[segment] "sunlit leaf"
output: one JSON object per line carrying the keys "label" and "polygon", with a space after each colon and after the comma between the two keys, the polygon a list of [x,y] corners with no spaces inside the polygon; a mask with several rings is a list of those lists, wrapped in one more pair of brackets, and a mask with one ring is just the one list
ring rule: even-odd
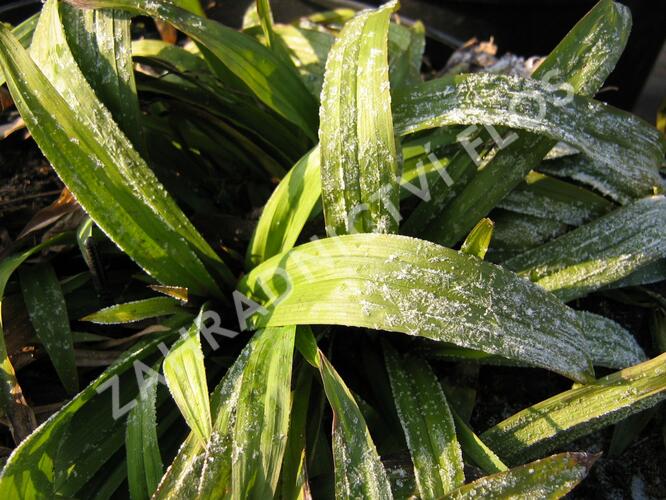
{"label": "sunlit leaf", "polygon": [[[337,324],[395,331],[434,339],[505,356],[549,369],[580,381],[588,380],[592,372],[576,314],[554,297],[509,272],[480,260],[428,242],[394,235],[359,234],[321,240],[296,247],[290,252],[276,256],[257,267],[241,281],[240,290],[249,293],[269,310],[269,315],[256,314],[251,320],[256,326],[277,326],[297,324]],[[266,300],[268,292],[274,300]]]}
{"label": "sunlit leaf", "polygon": [[363,12],[346,24],[328,57],[321,101],[319,138],[321,146],[322,197],[327,233],[339,235],[357,231],[386,233],[395,232],[397,225],[395,214],[398,205],[397,158],[393,126],[387,56],[387,39],[390,16],[398,4],[393,0],[377,10]]}
{"label": "sunlit leaf", "polygon": [[81,318],[82,321],[87,321],[100,324],[117,324],[128,323],[172,314],[184,311],[176,300],[166,297],[156,297],[152,298],[110,306]]}
{"label": "sunlit leaf", "polygon": [[460,488],[444,498],[459,499],[485,498],[490,499],[521,498],[559,498],[567,494],[582,480],[586,477],[597,457],[586,453],[562,453],[514,468],[510,470],[481,478]]}
{"label": "sunlit leaf", "polygon": [[602,378],[593,383],[564,392],[530,407],[506,419],[482,434],[481,438],[502,458],[514,463],[537,456],[600,428],[617,422],[630,415],[653,406],[666,397],[666,353],[660,356]]}

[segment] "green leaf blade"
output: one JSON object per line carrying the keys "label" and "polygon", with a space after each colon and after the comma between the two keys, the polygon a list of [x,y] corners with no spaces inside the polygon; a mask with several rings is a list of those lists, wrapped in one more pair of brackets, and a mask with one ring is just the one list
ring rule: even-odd
{"label": "green leaf blade", "polygon": [[393,127],[388,66],[387,41],[390,16],[397,7],[397,2],[393,1],[374,11],[364,11],[346,24],[340,36],[329,53],[322,92],[319,135],[321,147],[322,197],[328,234],[338,235],[353,232],[396,232],[397,223],[394,212],[398,204],[397,158]]}
{"label": "green leaf blade", "polygon": [[[558,372],[575,380],[587,381],[592,373],[577,314],[554,297],[507,271],[473,257],[424,241],[395,235],[358,234],[326,239],[299,246],[289,252],[276,256],[257,267],[241,281],[239,290],[252,296],[255,301],[263,302],[270,314],[251,317],[255,326],[282,326],[296,324],[338,324],[392,331],[421,336],[508,357]],[[269,292],[273,300],[267,300]],[[540,340],[534,343],[536,334]]]}
{"label": "green leaf blade", "polygon": [[617,422],[630,415],[653,406],[666,397],[666,353],[660,356],[602,378],[593,383],[564,392],[530,407],[506,419],[485,432],[481,436],[485,443],[498,453],[500,457],[514,463],[546,453],[556,447],[600,428]]}
{"label": "green leaf blade", "polygon": [[262,342],[256,344],[243,374],[242,388],[239,398],[233,437],[235,458],[232,467],[232,487],[233,495],[239,498],[269,498],[275,495],[283,456],[285,451],[289,424],[291,401],[290,389],[295,330],[295,326],[276,329],[268,329],[261,333]]}
{"label": "green leaf blade", "polygon": [[177,313],[183,311],[183,309],[176,300],[166,297],[155,297],[147,299],[120,304],[113,305],[81,318],[81,320],[99,324],[121,324],[139,321]]}
{"label": "green leaf blade", "polygon": [[159,446],[157,433],[156,406],[158,379],[155,375],[147,380],[142,397],[138,401],[137,406],[130,412],[127,421],[125,444],[127,451],[127,475],[131,500],[144,500],[150,498],[157,487],[163,475],[163,466]]}
{"label": "green leaf blade", "polygon": [[597,456],[584,453],[562,453],[503,472],[482,478],[464,486],[445,498],[458,499],[487,498],[492,499],[515,498],[560,498],[568,493],[581,481],[586,477]]}
{"label": "green leaf blade", "polygon": [[202,324],[202,315],[200,314],[186,334],[173,345],[163,363],[164,376],[172,396],[188,425],[203,444],[208,442],[212,432],[212,424],[208,388],[199,334]]}
{"label": "green leaf blade", "polygon": [[45,264],[26,268],[20,272],[21,287],[24,299],[32,324],[39,339],[46,349],[60,379],[68,393],[75,394],[78,390],[78,376],[75,361],[73,340],[63,294],[58,279],[52,266]]}
{"label": "green leaf blade", "polygon": [[405,434],[414,465],[414,471],[421,498],[426,499],[436,499],[463,485],[464,477],[462,456],[452,415],[439,382],[426,361],[411,357],[399,357],[393,349],[385,343],[385,360],[398,413]]}
{"label": "green leaf blade", "polygon": [[335,465],[335,484],[336,498],[349,499],[365,498],[372,499],[392,499],[390,486],[386,472],[380,460],[362,414],[350,391],[325,356],[319,351],[320,372],[325,392],[333,412],[333,454]]}

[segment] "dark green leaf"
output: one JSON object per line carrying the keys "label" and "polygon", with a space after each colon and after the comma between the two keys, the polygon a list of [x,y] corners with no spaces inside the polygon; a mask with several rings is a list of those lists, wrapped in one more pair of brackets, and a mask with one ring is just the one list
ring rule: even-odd
{"label": "dark green leaf", "polygon": [[45,348],[62,383],[69,394],[75,394],[78,390],[78,376],[75,361],[73,342],[65,300],[57,277],[53,268],[49,263],[35,266],[27,267],[20,272],[21,287],[25,304],[37,336]]}

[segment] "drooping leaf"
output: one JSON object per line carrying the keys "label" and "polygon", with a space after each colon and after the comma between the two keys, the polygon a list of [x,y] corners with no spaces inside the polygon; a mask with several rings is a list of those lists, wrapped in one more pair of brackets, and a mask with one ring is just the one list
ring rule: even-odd
{"label": "drooping leaf", "polygon": [[321,148],[322,197],[327,233],[337,235],[358,232],[390,233],[398,229],[395,213],[398,204],[397,157],[393,127],[387,55],[387,39],[390,16],[397,7],[397,1],[392,1],[376,10],[362,12],[346,24],[328,56],[321,100],[319,137]]}
{"label": "drooping leaf", "polygon": [[69,394],[75,394],[78,390],[78,375],[75,362],[73,341],[64,296],[54,269],[50,264],[42,264],[35,266],[27,267],[20,271],[20,279],[23,298],[36,334],[42,344],[45,348],[63,385]]}
{"label": "drooping leaf", "polygon": [[499,208],[519,213],[557,221],[574,226],[578,226],[593,219],[605,214],[614,208],[614,204],[602,197],[584,188],[532,171],[526,178],[526,182],[510,193],[498,204]]}
{"label": "drooping leaf", "polygon": [[660,195],[643,199],[614,211],[605,216],[578,228],[546,244],[527,251],[504,262],[504,266],[530,279],[566,301],[579,297],[626,277],[640,268],[666,256],[666,237],[663,230],[666,217],[666,198]]}
{"label": "drooping leaf", "polygon": [[[602,0],[575,26],[533,73],[533,78],[559,84],[569,84],[574,93],[592,97],[597,92],[614,67],[626,45],[631,25],[630,11],[624,6],[610,0]],[[515,188],[529,171],[537,166],[555,144],[554,139],[517,131],[518,139],[496,153],[488,165],[467,183],[457,196],[435,219],[440,222],[432,230],[442,244],[449,245],[458,241],[507,194]]]}
{"label": "drooping leaf", "polygon": [[135,408],[130,411],[127,421],[125,444],[127,451],[127,476],[131,500],[143,500],[151,497],[163,475],[163,466],[159,446],[157,432],[156,405],[158,382],[158,377],[154,374],[145,383],[143,395],[139,399]]}
{"label": "drooping leaf", "polygon": [[464,482],[463,461],[454,423],[449,407],[438,380],[425,360],[412,357],[400,357],[389,344],[384,344],[385,359],[396,406],[411,455],[417,484],[421,498],[426,499],[440,498],[444,495],[461,486]]}
{"label": "drooping leaf", "polygon": [[333,411],[333,454],[335,466],[335,490],[336,498],[347,499],[365,498],[372,499],[391,499],[392,495],[385,469],[380,460],[364,419],[350,391],[325,356],[320,350],[318,354],[321,376],[326,395]]}
{"label": "drooping leaf", "polygon": [[100,324],[117,324],[128,323],[172,314],[184,311],[177,301],[168,297],[155,297],[152,298],[110,306],[81,318],[82,321],[87,321]]}
{"label": "drooping leaf", "polygon": [[576,314],[551,295],[496,266],[425,241],[394,235],[359,234],[321,240],[299,246],[289,252],[276,256],[257,267],[240,282],[239,289],[265,305],[270,314],[253,316],[250,321],[256,326],[279,326],[297,324],[338,324],[386,330],[421,336],[501,355],[555,371],[576,380],[587,381],[591,374],[590,363]]}
{"label": "drooping leaf", "polygon": [[[654,189],[663,190],[663,182],[657,172],[663,158],[666,144],[658,131],[635,116],[579,95],[571,96],[570,100],[553,92],[550,84],[535,80],[488,74],[465,74],[428,81],[395,97],[394,109],[396,129],[401,135],[433,127],[451,125],[482,125],[503,126],[526,131],[558,141],[565,141],[580,150],[601,168],[620,168],[629,162],[642,168],[642,195],[649,195]],[[428,227],[426,235],[429,239],[449,245],[457,242],[449,237],[449,233],[463,230],[455,228],[462,222],[439,215]],[[510,142],[511,134],[501,138],[507,143],[501,146],[489,165],[480,170],[475,179],[485,175],[487,169],[492,168],[500,155],[505,155],[520,142],[517,132],[512,132],[514,140]],[[513,159],[525,157],[522,151],[513,153]],[[464,191],[452,204],[465,197]],[[501,200],[497,199],[493,207]]]}
{"label": "drooping leaf", "polygon": [[571,228],[564,223],[523,214],[519,214],[498,209],[491,213],[495,228],[490,248],[489,259],[494,262],[501,262],[532,248],[539,246],[567,232]]}
{"label": "drooping leaf", "polygon": [[630,415],[653,406],[666,397],[666,353],[655,358],[604,377],[588,385],[581,386],[562,393],[523,410],[501,422],[485,432],[481,436],[485,443],[501,457],[511,463],[516,463],[542,454],[595,430],[617,422]]}
{"label": "drooping leaf", "polygon": [[579,311],[579,316],[585,336],[588,341],[588,350],[595,366],[602,366],[615,369],[622,369],[640,363],[646,359],[645,354],[631,333],[615,322],[602,316],[584,311]]}
{"label": "drooping leaf", "polygon": [[517,498],[561,498],[569,492],[585,478],[598,456],[582,453],[562,453],[520,466],[507,471],[484,477],[462,487],[443,498],[450,499],[470,499],[475,498],[494,499]]}
{"label": "drooping leaf", "polygon": [[[219,288],[203,266],[195,251],[209,263],[215,263],[218,270],[231,281],[230,273],[172,200],[163,190],[151,172],[113,122],[109,114],[99,102],[75,65],[67,46],[57,14],[57,5],[50,0],[43,9],[39,25],[50,31],[48,51],[37,51],[36,55],[46,58],[39,69],[27,53],[4,28],[0,30],[0,65],[4,68],[14,100],[34,138],[72,193],[102,229],[139,264],[159,279],[170,285],[181,284],[200,294],[220,294]],[[41,70],[49,72],[57,88],[47,78]]]}
{"label": "drooping leaf", "polygon": [[202,325],[202,311],[190,328],[171,348],[163,363],[163,370],[166,381],[173,398],[180,410],[188,425],[194,432],[201,443],[208,443],[212,430],[212,423],[206,374],[199,335]]}
{"label": "drooping leaf", "polygon": [[654,181],[654,174],[651,170],[647,170],[639,163],[630,162],[623,164],[599,164],[583,154],[578,154],[553,159],[541,162],[537,168],[539,172],[553,176],[567,178],[588,186],[619,203],[626,204],[651,193],[650,188]]}
{"label": "drooping leaf", "polygon": [[297,75],[266,47],[262,45],[249,36],[208,19],[197,16],[179,8],[164,0],[67,0],[71,3],[88,8],[108,8],[125,9],[133,13],[160,18],[189,36],[206,49],[223,64],[225,68],[246,84],[262,102],[282,116],[302,129],[309,137],[314,138],[317,125],[315,101]]}

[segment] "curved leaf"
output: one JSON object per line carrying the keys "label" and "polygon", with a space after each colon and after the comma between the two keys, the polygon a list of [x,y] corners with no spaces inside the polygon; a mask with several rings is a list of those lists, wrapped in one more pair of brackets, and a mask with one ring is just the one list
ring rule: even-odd
{"label": "curved leaf", "polygon": [[445,341],[522,361],[552,370],[579,381],[588,380],[592,372],[576,314],[554,297],[507,271],[473,257],[428,242],[395,235],[359,234],[321,240],[302,245],[289,252],[274,257],[257,267],[240,282],[239,289],[265,304],[269,315],[254,315],[251,319],[255,327],[300,324],[338,324],[394,331]]}
{"label": "curved leaf", "polygon": [[197,16],[175,6],[164,0],[67,0],[72,4],[88,8],[106,8],[125,9],[138,14],[159,18],[169,23],[203,46],[220,61],[227,69],[246,84],[262,102],[288,120],[297,125],[311,138],[315,138],[315,131],[317,127],[316,102],[295,72],[281,61],[272,51],[245,34],[224,26],[218,22]]}
{"label": "curved leaf", "polygon": [[640,268],[666,256],[666,235],[663,230],[666,217],[666,198],[662,196],[653,196],[618,209],[605,216],[578,228],[546,244],[527,251],[504,262],[504,266],[525,276],[566,301],[572,300],[626,277]]}
{"label": "curved leaf", "polygon": [[213,264],[231,281],[231,274],[167,194],[101,105],[76,66],[67,46],[57,14],[57,5],[50,0],[43,8],[40,24],[50,31],[48,53],[40,50],[35,53],[46,58],[41,68],[49,72],[58,88],[54,87],[13,37],[4,28],[0,29],[0,64],[5,70],[12,96],[30,131],[57,172],[81,204],[103,230],[141,266],[160,280],[170,285],[183,285],[200,294],[220,294],[219,288],[203,266],[196,253]]}

